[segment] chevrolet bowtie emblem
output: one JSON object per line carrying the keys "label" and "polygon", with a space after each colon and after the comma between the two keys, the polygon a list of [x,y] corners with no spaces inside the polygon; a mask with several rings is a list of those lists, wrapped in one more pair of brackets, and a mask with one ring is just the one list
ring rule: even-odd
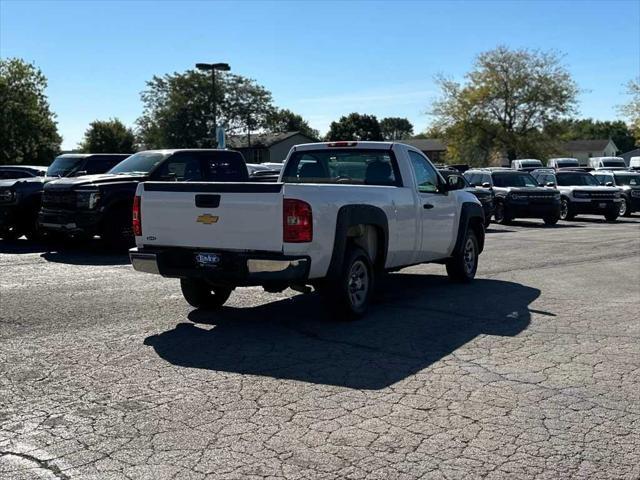
{"label": "chevrolet bowtie emblem", "polygon": [[204,214],[197,217],[197,222],[200,223],[207,225],[213,224],[218,222],[219,217],[209,214]]}

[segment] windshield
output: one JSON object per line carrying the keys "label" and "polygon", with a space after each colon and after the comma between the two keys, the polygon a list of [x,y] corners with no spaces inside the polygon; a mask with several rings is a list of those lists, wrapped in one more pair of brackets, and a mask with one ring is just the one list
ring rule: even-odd
{"label": "windshield", "polygon": [[581,172],[573,172],[569,173],[562,173],[557,175],[557,182],[559,186],[600,186],[600,185],[596,178],[590,174]]}
{"label": "windshield", "polygon": [[295,152],[286,164],[283,181],[293,183],[335,183],[377,185],[396,185],[399,177],[396,173],[395,161],[390,150],[372,149],[321,149]]}
{"label": "windshield", "polygon": [[522,160],[524,161],[520,161],[521,166],[524,167],[537,167],[542,166],[542,162],[538,160]]}
{"label": "windshield", "polygon": [[84,157],[75,156],[71,157],[67,156],[58,156],[47,169],[47,176],[52,177],[62,177],[69,176],[76,172],[80,169],[84,159]]}
{"label": "windshield", "polygon": [[136,173],[147,174],[156,166],[170,155],[170,153],[152,152],[141,152],[133,155],[118,164],[106,173],[113,174],[132,174]]}
{"label": "windshield", "polygon": [[616,184],[622,186],[640,186],[640,174],[636,175],[615,175]]}
{"label": "windshield", "polygon": [[494,173],[493,176],[494,187],[535,187],[539,186],[537,181],[529,173]]}
{"label": "windshield", "polygon": [[575,167],[579,166],[579,162],[576,160],[556,160],[556,164],[558,168],[571,167]]}

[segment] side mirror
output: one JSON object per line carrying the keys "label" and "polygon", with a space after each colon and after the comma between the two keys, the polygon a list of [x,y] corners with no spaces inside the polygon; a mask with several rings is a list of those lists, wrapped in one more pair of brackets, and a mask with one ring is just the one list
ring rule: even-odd
{"label": "side mirror", "polygon": [[459,175],[451,174],[453,175],[448,176],[447,181],[446,190],[448,191],[462,189],[465,187],[465,183],[463,177]]}
{"label": "side mirror", "polygon": [[553,182],[548,182],[544,185],[547,187],[554,187],[557,185]]}
{"label": "side mirror", "polygon": [[87,175],[87,171],[83,171],[78,171],[73,174],[74,177],[77,177]]}
{"label": "side mirror", "polygon": [[614,186],[613,182],[606,182],[605,185],[606,186],[610,187]]}
{"label": "side mirror", "polygon": [[491,184],[489,182],[485,182],[480,185],[484,188],[491,188]]}

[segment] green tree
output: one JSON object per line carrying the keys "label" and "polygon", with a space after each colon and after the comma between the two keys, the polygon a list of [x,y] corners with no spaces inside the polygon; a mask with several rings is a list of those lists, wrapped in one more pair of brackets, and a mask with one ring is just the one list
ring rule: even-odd
{"label": "green tree", "polygon": [[620,114],[624,116],[629,125],[630,129],[636,140],[636,141],[640,143],[640,76],[637,79],[629,81],[627,85],[627,93],[630,97],[629,102],[618,107]]}
{"label": "green tree", "polygon": [[[154,76],[147,84],[147,88],[142,93],[143,113],[137,122],[140,141],[147,148],[173,148],[208,147],[214,145],[212,101],[213,95],[210,75],[196,70],[189,70],[183,73],[167,74],[163,76]],[[265,128],[267,115],[273,110],[271,93],[253,80],[237,75],[219,72],[216,77],[216,88],[217,122],[219,126],[224,126],[228,134],[236,134],[244,132],[248,129]]]}
{"label": "green tree", "polygon": [[297,131],[313,139],[318,140],[320,137],[318,130],[312,128],[303,117],[287,109],[279,109],[275,108],[267,117],[266,124],[266,129],[271,132],[284,132]]}
{"label": "green tree", "polygon": [[61,138],[57,131],[55,116],[51,111],[45,92],[47,81],[40,69],[18,58],[0,59],[0,137],[0,164],[31,164],[48,165],[56,154],[60,151]]}
{"label": "green tree", "polygon": [[380,122],[380,127],[384,140],[392,141],[395,140],[399,140],[411,137],[413,134],[413,126],[409,120],[405,118],[395,117],[388,117],[382,119]]}
{"label": "green tree", "polygon": [[[435,125],[449,135],[446,139],[451,150],[463,161],[467,155],[481,161],[489,162],[496,156],[505,155],[510,159],[525,156],[544,157],[556,148],[557,140],[543,129],[548,123],[573,114],[576,108],[578,88],[556,53],[535,51],[525,49],[513,50],[502,46],[477,56],[474,67],[465,77],[466,81],[462,84],[443,77],[437,79],[442,91],[441,97],[433,104],[431,112],[435,117]],[[478,143],[488,147],[484,160],[480,158],[476,147]]]}
{"label": "green tree", "polygon": [[328,141],[350,140],[367,141],[379,141],[383,140],[382,134],[378,120],[374,115],[361,114],[357,113],[352,113],[348,115],[341,117],[339,121],[331,123],[329,132],[326,137]]}
{"label": "green tree", "polygon": [[78,146],[83,152],[99,153],[133,153],[135,141],[135,137],[132,129],[128,128],[118,119],[114,118],[106,121],[101,121],[97,120],[91,123],[85,133],[83,142]]}
{"label": "green tree", "polygon": [[551,123],[546,126],[545,130],[555,136],[559,136],[564,140],[593,139],[607,139],[611,138],[621,152],[626,152],[633,149],[636,142],[636,138],[628,126],[624,121],[598,121],[590,119],[567,119]]}

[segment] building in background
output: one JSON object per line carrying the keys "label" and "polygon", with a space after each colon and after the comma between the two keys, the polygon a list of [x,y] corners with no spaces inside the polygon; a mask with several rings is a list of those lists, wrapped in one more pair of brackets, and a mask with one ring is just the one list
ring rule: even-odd
{"label": "building in background", "polygon": [[294,145],[317,142],[314,139],[298,132],[292,132],[272,133],[266,134],[244,135],[228,136],[226,143],[228,148],[239,151],[242,153],[247,163],[283,162],[290,150]]}
{"label": "building in background", "polygon": [[618,155],[623,158],[628,167],[630,164],[630,160],[632,157],[636,157],[640,156],[640,148],[638,148],[625,153]]}
{"label": "building in background", "polygon": [[616,156],[618,149],[612,139],[596,139],[594,140],[573,140],[565,143],[560,147],[566,157],[577,158],[580,162],[580,164],[586,166],[588,163],[588,159],[593,157]]}

